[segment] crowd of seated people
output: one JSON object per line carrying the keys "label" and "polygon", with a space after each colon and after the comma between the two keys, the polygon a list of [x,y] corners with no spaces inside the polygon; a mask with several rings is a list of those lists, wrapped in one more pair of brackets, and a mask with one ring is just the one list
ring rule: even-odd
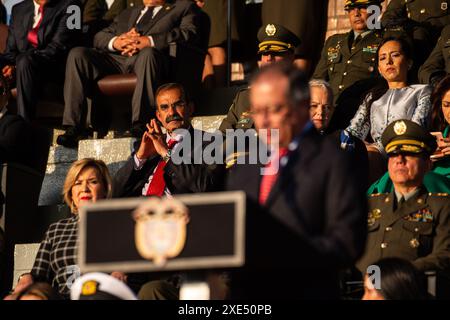
{"label": "crowd of seated people", "polygon": [[[405,10],[414,11],[401,1],[390,0],[379,30],[367,26],[372,17],[367,7],[374,5],[381,9],[384,0],[342,0],[351,28],[350,32],[333,35],[324,42],[320,57],[303,55],[310,39],[276,19],[268,21],[266,8],[264,22],[258,33],[257,68],[246,85],[240,89],[219,129],[223,137],[237,129],[253,130],[269,155],[267,163],[248,163],[253,145],[246,145],[246,152],[223,156],[226,163],[176,163],[172,158],[187,134],[205,137],[207,133],[193,128],[191,120],[196,108],[183,84],[174,82],[168,46],[175,41],[207,51],[204,76],[214,74],[216,84],[223,83],[223,70],[211,66],[224,64],[225,45],[218,34],[210,35],[209,50],[204,46],[201,16],[202,8],[213,11],[210,1],[160,0],[127,1],[121,0],[25,0],[13,7],[5,53],[0,54],[1,75],[17,89],[17,115],[13,115],[0,105],[0,129],[6,120],[19,128],[39,121],[35,115],[40,88],[55,71],[64,86],[65,107],[63,121],[67,131],[56,140],[60,145],[76,149],[80,140],[87,138],[87,107],[99,80],[106,75],[136,73],[137,81],[130,107],[132,111],[131,134],[138,139],[129,159],[112,179],[104,162],[99,159],[85,159],[74,162],[67,175],[63,192],[65,201],[74,215],[51,225],[42,241],[32,270],[23,276],[7,299],[178,299],[180,295],[179,273],[157,278],[149,274],[127,274],[118,269],[109,275],[100,274],[84,275],[74,284],[68,282],[77,268],[78,212],[81,205],[101,199],[131,197],[159,197],[183,194],[243,190],[247,197],[246,224],[246,262],[244,267],[230,271],[223,297],[232,299],[259,298],[266,299],[343,298],[343,273],[361,283],[359,298],[374,300],[405,299],[428,299],[423,278],[426,271],[436,271],[450,284],[450,87],[448,44],[447,7],[444,18],[428,19],[433,25],[423,24],[420,15],[402,16]],[[0,130],[0,162],[20,161],[27,157],[20,147],[25,130],[10,138],[13,131]],[[69,14],[65,10],[70,4],[83,6],[83,29],[74,31],[68,27]],[[381,269],[381,289],[374,286],[369,270],[374,265]],[[429,14],[443,14],[434,5],[424,2]],[[205,142],[186,157],[192,160],[198,148],[202,151],[209,147]],[[278,129],[278,141],[266,133]],[[285,248],[280,252],[267,252],[268,247]],[[281,273],[289,279],[289,286],[279,277]],[[276,2],[267,1],[266,6],[276,6]],[[425,40],[429,46],[416,47]],[[261,280],[267,290],[260,290]],[[260,175],[262,167],[268,175]]]}

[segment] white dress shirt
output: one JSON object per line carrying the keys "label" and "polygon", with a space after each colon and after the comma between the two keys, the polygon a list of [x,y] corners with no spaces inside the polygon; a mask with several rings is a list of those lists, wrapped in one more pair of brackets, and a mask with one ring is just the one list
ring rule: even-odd
{"label": "white dress shirt", "polygon": [[33,1],[34,7],[34,13],[33,24],[33,28],[35,28],[41,18],[41,13],[39,11],[40,5]]}
{"label": "white dress shirt", "polygon": [[108,9],[110,9],[115,0],[105,0],[106,4]]}
{"label": "white dress shirt", "polygon": [[[116,40],[118,36],[114,36],[110,41],[108,45],[108,49],[113,52],[114,52],[118,51],[114,48],[113,44],[115,40]],[[139,16],[137,20],[135,25],[138,23],[147,11],[149,7],[145,5]],[[156,6],[153,11],[152,18],[153,19],[156,15],[162,8],[162,6]],[[151,47],[154,47],[155,45],[152,37],[150,36],[147,37],[149,38]]]}

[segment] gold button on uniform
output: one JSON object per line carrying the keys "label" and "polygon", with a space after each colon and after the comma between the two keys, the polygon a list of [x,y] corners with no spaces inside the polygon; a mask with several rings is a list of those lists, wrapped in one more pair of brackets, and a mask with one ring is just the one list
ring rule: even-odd
{"label": "gold button on uniform", "polygon": [[348,60],[347,63],[347,64],[351,64],[352,62],[352,60]]}
{"label": "gold button on uniform", "polygon": [[381,246],[382,250],[383,249],[387,248],[388,244],[386,243],[382,243]]}
{"label": "gold button on uniform", "polygon": [[426,12],[425,8],[424,8],[420,10],[420,13],[423,14]]}
{"label": "gold button on uniform", "polygon": [[385,231],[386,230],[388,232],[392,231],[392,227],[386,227]]}
{"label": "gold button on uniform", "polygon": [[339,85],[338,89],[339,87],[339,90],[342,90],[344,87],[344,85]]}
{"label": "gold button on uniform", "polygon": [[412,249],[413,247],[414,249],[419,247],[420,246],[420,242],[415,238],[409,241],[411,242],[409,243]]}
{"label": "gold button on uniform", "polygon": [[346,76],[347,74],[347,72],[345,72],[344,71],[343,76]]}

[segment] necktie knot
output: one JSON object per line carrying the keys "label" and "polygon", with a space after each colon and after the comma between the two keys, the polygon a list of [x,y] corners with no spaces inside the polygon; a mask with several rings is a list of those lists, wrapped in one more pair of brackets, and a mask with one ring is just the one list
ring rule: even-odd
{"label": "necktie knot", "polygon": [[167,144],[168,148],[171,149],[175,146],[178,141],[174,139],[170,139]]}

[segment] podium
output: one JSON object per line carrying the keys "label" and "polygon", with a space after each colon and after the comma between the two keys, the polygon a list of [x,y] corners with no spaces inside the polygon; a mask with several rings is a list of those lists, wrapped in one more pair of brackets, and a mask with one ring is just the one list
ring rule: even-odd
{"label": "podium", "polygon": [[139,198],[104,200],[80,208],[78,265],[81,273],[94,272],[111,272],[119,270],[123,272],[178,272],[216,270],[242,267],[245,262],[245,194],[241,192],[221,192],[177,196],[160,198]]}

